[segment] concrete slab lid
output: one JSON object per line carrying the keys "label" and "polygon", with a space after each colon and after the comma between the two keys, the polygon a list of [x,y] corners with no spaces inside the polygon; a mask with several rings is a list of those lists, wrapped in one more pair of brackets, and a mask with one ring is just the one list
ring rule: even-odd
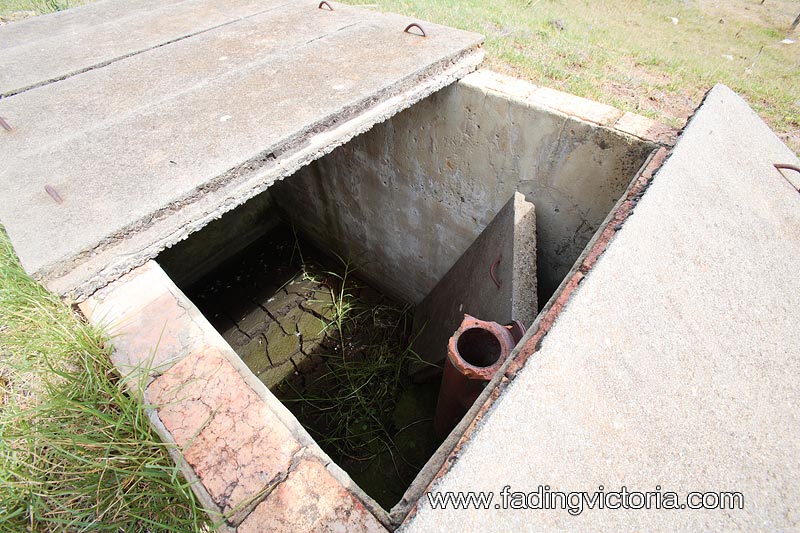
{"label": "concrete slab lid", "polygon": [[[480,35],[395,15],[378,13],[330,2],[334,10],[320,9],[318,1],[237,0],[228,14],[209,0],[160,3],[138,0],[121,11],[118,2],[100,2],[76,12],[67,11],[0,30],[0,65],[10,66],[2,81],[0,114],[14,130],[0,130],[0,149],[5,163],[0,171],[0,217],[25,268],[56,292],[80,299],[136,266],[335,147],[477,68],[482,58]],[[428,36],[423,37],[402,31],[410,22],[419,22]],[[37,62],[39,51],[48,49],[60,60]],[[65,44],[51,47],[48,30]]]}
{"label": "concrete slab lid", "polygon": [[[640,202],[575,292],[533,355],[483,415],[429,491],[491,491],[494,498],[487,510],[433,509],[424,496],[402,531],[545,531],[562,530],[625,531],[656,530],[796,530],[800,525],[800,438],[800,329],[800,292],[796,283],[800,258],[800,195],[772,164],[797,164],[797,158],[738,96],[724,85],[709,92]],[[576,508],[577,517],[566,510],[504,509],[500,493],[507,484],[512,492],[533,493],[548,485],[550,491],[627,491],[676,492],[682,504],[690,491],[729,491],[743,494],[744,509],[685,510],[625,510]]]}

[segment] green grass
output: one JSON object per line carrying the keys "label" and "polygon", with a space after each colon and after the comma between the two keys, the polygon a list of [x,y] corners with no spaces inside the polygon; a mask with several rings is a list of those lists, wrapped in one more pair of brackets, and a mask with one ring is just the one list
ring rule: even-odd
{"label": "green grass", "polygon": [[124,390],[108,357],[110,348],[102,332],[86,323],[75,312],[24,274],[4,231],[0,230],[0,457],[0,531],[204,531],[206,519],[192,493],[168,454],[166,447],[151,430],[143,406]]}
{"label": "green grass", "polygon": [[312,303],[319,305],[325,318],[324,340],[309,353],[307,359],[298,364],[298,371],[272,390],[292,412],[331,458],[346,471],[357,484],[387,510],[397,503],[407,487],[441,442],[434,434],[433,419],[438,383],[414,384],[409,376],[410,365],[430,365],[413,352],[411,331],[413,305],[394,303],[357,279],[357,273],[349,261],[341,261],[342,268],[324,272],[313,264],[303,264],[304,276],[325,289],[318,290]]}
{"label": "green grass", "polygon": [[343,269],[338,272],[326,271],[321,276],[304,264],[304,276],[328,287],[329,294],[319,301],[328,306],[330,319],[323,331],[334,347],[331,351],[320,350],[315,356],[324,360],[326,371],[313,377],[313,382],[306,384],[307,389],[313,391],[313,396],[299,391],[289,379],[279,387],[279,394],[286,403],[299,403],[305,420],[314,419],[314,424],[308,426],[314,437],[324,448],[331,446],[340,456],[365,461],[386,450],[395,456],[397,447],[394,443],[395,428],[391,427],[392,414],[407,382],[408,366],[421,360],[411,347],[410,333],[412,316],[412,306],[365,302],[359,295],[361,284],[353,278],[354,270],[349,261],[342,261]]}

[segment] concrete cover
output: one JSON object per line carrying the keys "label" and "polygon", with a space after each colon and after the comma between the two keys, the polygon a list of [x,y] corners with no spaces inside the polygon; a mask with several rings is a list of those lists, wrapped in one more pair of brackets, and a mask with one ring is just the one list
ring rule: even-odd
{"label": "concrete cover", "polygon": [[515,193],[512,197],[436,286],[414,310],[415,351],[425,360],[436,363],[443,361],[447,354],[447,343],[461,323],[466,313],[482,320],[499,322],[502,326],[518,319],[526,327],[530,326],[537,312],[536,279],[536,239],[535,208],[521,193]]}
{"label": "concrete cover", "polygon": [[[496,531],[601,530],[605,531],[796,530],[800,527],[800,342],[800,293],[796,281],[800,258],[800,194],[771,166],[777,162],[797,164],[797,158],[737,95],[722,85],[713,88],[637,207],[581,285],[525,367],[489,409],[445,475],[431,489],[438,491],[492,491],[495,498],[488,510],[433,510],[424,496],[404,531]],[[744,498],[743,510],[583,510],[577,517],[564,510],[496,509],[503,486],[529,494],[546,484],[554,491],[619,491],[623,485],[630,491],[674,491],[684,498],[689,491],[740,491]]]}
{"label": "concrete cover", "polygon": [[[239,3],[223,18],[209,0],[164,5],[142,0],[124,5],[129,16],[118,16],[119,6],[106,2],[72,13],[57,14],[0,29],[0,65],[8,65],[9,79],[3,78],[3,92],[13,92],[30,85],[43,85],[0,99],[0,114],[15,130],[0,130],[0,152],[5,163],[0,171],[0,216],[27,271],[43,279],[52,290],[81,298],[263,190],[274,182],[475,68],[481,59],[481,36],[424,22],[427,38],[402,32],[411,19],[333,4],[335,12],[317,8],[318,1]],[[64,38],[64,45],[51,47],[58,59],[47,66],[31,50],[46,46],[48,32]],[[44,189],[47,184],[64,202],[55,202]]]}

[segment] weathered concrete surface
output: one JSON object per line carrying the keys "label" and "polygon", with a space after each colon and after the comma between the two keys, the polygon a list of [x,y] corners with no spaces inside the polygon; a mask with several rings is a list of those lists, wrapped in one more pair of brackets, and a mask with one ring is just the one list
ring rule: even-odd
{"label": "weathered concrete surface", "polygon": [[461,324],[465,314],[504,325],[514,320],[520,320],[526,328],[530,326],[538,311],[536,289],[536,233],[534,205],[526,201],[522,194],[516,192],[436,286],[414,310],[414,348],[417,354],[427,361],[435,363],[443,361],[447,354],[447,342]]}
{"label": "weathered concrete surface", "polygon": [[[338,5],[333,12],[317,9],[317,1],[304,0],[224,25],[1,100],[0,114],[16,129],[0,134],[0,150],[6,157],[0,175],[0,195],[11,200],[0,205],[0,216],[27,271],[44,280],[53,291],[81,298],[262,191],[273,182],[474,69],[482,57],[479,35],[425,23],[428,37],[418,37],[401,31],[411,19]],[[75,39],[101,39],[83,26],[75,27]],[[58,205],[45,192],[44,185],[52,186],[64,201]],[[0,61],[10,61],[15,49],[0,50]],[[107,43],[93,40],[92,47],[103,48]],[[68,17],[63,20],[68,28],[76,19]],[[55,25],[58,14],[46,19]]]}
{"label": "weathered concrete surface", "polygon": [[110,336],[114,348],[110,358],[120,374],[133,389],[146,382],[151,377],[161,374],[185,356],[213,342],[213,338],[203,326],[206,322],[202,314],[191,305],[180,290],[156,263],[148,263],[130,274],[124,281],[112,283],[81,304],[80,308],[84,315],[91,323],[102,326]]}
{"label": "weathered concrete surface", "polygon": [[136,0],[129,2],[116,2],[106,0],[56,14],[37,17],[0,28],[0,96],[7,96],[37,85],[64,78],[98,66],[261,13],[288,6],[286,0],[233,0],[222,4],[205,0],[177,1]]}
{"label": "weathered concrete surface", "polygon": [[[794,530],[800,527],[800,443],[798,439],[800,392],[800,291],[796,290],[796,268],[800,258],[800,196],[771,165],[778,161],[797,164],[797,159],[741,99],[722,85],[710,93],[635,210],[578,288],[529,362],[487,411],[447,473],[431,488],[438,491],[494,491],[495,499],[487,510],[432,510],[424,497],[403,531],[481,531],[590,529],[594,531],[690,530]],[[632,491],[675,491],[683,497],[690,491],[740,491],[745,499],[743,510],[590,510],[573,517],[565,510],[505,510],[496,508],[504,484],[514,491],[535,492],[540,484],[560,491],[618,491],[623,485]]]}
{"label": "weathered concrete surface", "polygon": [[266,500],[254,510],[238,529],[238,533],[258,533],[268,531],[299,531],[366,532],[378,533],[387,531],[364,507],[336,481],[321,463],[313,459],[302,459],[296,468],[278,488],[270,494]]}
{"label": "weathered concrete surface", "polygon": [[419,304],[517,190],[536,206],[539,302],[547,301],[655,145],[614,127],[623,112],[567,94],[557,99],[551,91],[487,71],[476,72],[394,117],[274,187],[276,198],[289,219],[317,242],[359,261],[360,271],[373,285],[401,300]]}
{"label": "weathered concrete surface", "polygon": [[158,409],[158,415],[218,506],[226,513],[234,512],[265,489],[276,486],[285,478],[294,454],[302,448],[288,430],[250,388],[241,386],[241,378],[236,371],[220,353],[212,349],[207,349],[184,359],[153,382],[147,390],[148,401]]}

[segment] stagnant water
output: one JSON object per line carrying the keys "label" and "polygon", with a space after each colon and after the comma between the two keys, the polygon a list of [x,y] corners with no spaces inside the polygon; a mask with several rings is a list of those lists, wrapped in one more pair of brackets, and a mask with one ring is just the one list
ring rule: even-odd
{"label": "stagnant water", "polygon": [[427,383],[413,383],[407,370],[416,357],[409,347],[413,308],[392,300],[358,278],[357,268],[339,259],[332,259],[295,235],[289,226],[281,225],[185,291],[252,370],[293,413],[330,457],[368,494],[387,510],[397,503],[415,476],[442,441],[435,436],[432,422],[439,386],[438,377]]}

